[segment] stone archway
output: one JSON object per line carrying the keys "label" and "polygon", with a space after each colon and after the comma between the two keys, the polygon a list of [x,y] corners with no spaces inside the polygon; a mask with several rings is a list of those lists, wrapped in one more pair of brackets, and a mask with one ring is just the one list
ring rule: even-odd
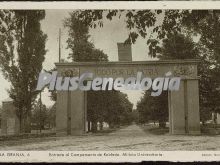
{"label": "stone archway", "polygon": [[[154,78],[162,76],[162,77],[168,72],[172,72],[173,76],[177,76],[181,77],[180,87],[179,91],[173,91],[168,93],[169,111],[170,133],[173,134],[199,134],[200,132],[199,97],[199,93],[197,71],[198,60],[161,60],[159,61],[147,61],[125,62],[85,62],[63,63],[55,63],[58,71],[58,76],[79,76],[83,73],[88,72],[94,73],[94,77],[110,77],[114,78],[119,77],[127,78],[128,77],[135,76],[138,72],[142,72],[145,77],[149,77]],[[57,133],[65,133],[73,135],[77,135],[85,133],[86,129],[86,107],[87,103],[86,92],[78,90],[74,91],[59,91],[57,94],[56,128]]]}

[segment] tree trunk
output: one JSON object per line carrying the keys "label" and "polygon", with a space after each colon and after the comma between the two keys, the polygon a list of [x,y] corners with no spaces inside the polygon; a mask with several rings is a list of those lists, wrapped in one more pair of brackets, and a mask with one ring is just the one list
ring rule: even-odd
{"label": "tree trunk", "polygon": [[19,112],[19,117],[20,131],[18,131],[22,134],[25,133],[25,126],[26,122],[24,112],[23,114],[23,109],[20,109]]}
{"label": "tree trunk", "polygon": [[21,115],[19,120],[20,124],[20,132],[21,134],[25,133],[25,121],[22,115]]}
{"label": "tree trunk", "polygon": [[19,133],[23,133],[22,129],[23,131],[22,123],[23,125],[22,120],[22,116],[23,115],[19,114]]}
{"label": "tree trunk", "polygon": [[24,133],[24,127],[23,114],[22,116],[23,111],[21,107],[20,106],[17,110],[16,114],[19,120],[19,132],[20,134]]}
{"label": "tree trunk", "polygon": [[88,122],[88,132],[91,132],[91,127],[90,129],[91,125],[90,121],[88,121]]}
{"label": "tree trunk", "polygon": [[97,122],[92,122],[92,127],[91,131],[94,133],[97,132]]}
{"label": "tree trunk", "polygon": [[100,130],[103,130],[103,122],[100,122]]}
{"label": "tree trunk", "polygon": [[29,99],[28,104],[27,106],[26,104],[26,108],[25,106],[26,110],[25,113],[26,111],[26,117],[25,115],[26,120],[25,127],[25,133],[31,133],[31,109],[32,105],[31,107],[31,102]]}
{"label": "tree trunk", "polygon": [[31,122],[30,117],[28,114],[25,118],[25,124],[24,122],[25,126],[25,133],[31,133]]}
{"label": "tree trunk", "polygon": [[114,124],[110,122],[109,124],[109,128],[114,128]]}
{"label": "tree trunk", "polygon": [[159,121],[159,128],[165,128],[166,126],[166,122],[164,121]]}

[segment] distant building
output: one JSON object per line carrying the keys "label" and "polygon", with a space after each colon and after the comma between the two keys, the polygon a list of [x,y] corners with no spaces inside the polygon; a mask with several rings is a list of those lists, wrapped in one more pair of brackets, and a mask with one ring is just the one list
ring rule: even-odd
{"label": "distant building", "polygon": [[2,102],[1,123],[1,134],[4,135],[11,135],[18,134],[19,132],[20,127],[19,126],[19,120],[16,114],[16,110],[13,104],[13,100],[10,98],[7,99]]}
{"label": "distant building", "polygon": [[[2,111],[2,106],[0,104],[0,130],[1,128],[1,117],[2,119],[1,115]],[[1,130],[0,133],[1,135]]]}

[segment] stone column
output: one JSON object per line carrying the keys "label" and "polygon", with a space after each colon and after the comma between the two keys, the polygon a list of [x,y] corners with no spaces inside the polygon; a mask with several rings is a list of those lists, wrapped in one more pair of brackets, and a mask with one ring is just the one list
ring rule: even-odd
{"label": "stone column", "polygon": [[132,51],[131,44],[117,43],[118,51],[118,60],[121,61],[132,61]]}
{"label": "stone column", "polygon": [[186,79],[188,80],[181,80],[180,88],[179,91],[175,91],[169,92],[168,98],[169,104],[169,113],[170,129],[170,133],[173,134],[199,134],[200,132],[200,125],[199,104],[199,97],[198,80]]}
{"label": "stone column", "polygon": [[63,134],[67,134],[68,124],[67,125],[68,121],[68,114],[67,116],[68,108],[68,91],[58,91],[57,94],[56,112],[56,132],[58,135]]}
{"label": "stone column", "polygon": [[173,134],[185,134],[186,130],[185,129],[185,117],[184,100],[184,81],[181,80],[180,87],[181,88],[177,91],[172,91],[168,93],[169,109],[169,113],[170,129],[170,133]]}
{"label": "stone column", "polygon": [[190,79],[186,81],[186,92],[187,98],[186,96],[187,102],[187,108],[186,108],[188,111],[188,133],[191,134],[200,134],[200,120],[199,103],[199,93],[198,80],[196,79]]}
{"label": "stone column", "polygon": [[85,133],[86,129],[85,124],[86,126],[86,106],[87,108],[86,101],[86,92],[78,90],[74,91],[61,91],[57,92],[57,100],[56,119],[56,129],[57,135],[63,135],[61,134],[68,135],[80,135],[84,133]]}
{"label": "stone column", "polygon": [[86,97],[86,92],[78,90],[71,92],[71,135],[81,135],[85,133],[86,129],[86,101],[85,103]]}

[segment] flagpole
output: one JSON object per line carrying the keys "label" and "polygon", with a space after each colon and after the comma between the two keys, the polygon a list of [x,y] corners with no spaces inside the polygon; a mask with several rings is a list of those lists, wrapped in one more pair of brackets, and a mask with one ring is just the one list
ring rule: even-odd
{"label": "flagpole", "polygon": [[61,62],[61,29],[59,27],[59,62]]}

